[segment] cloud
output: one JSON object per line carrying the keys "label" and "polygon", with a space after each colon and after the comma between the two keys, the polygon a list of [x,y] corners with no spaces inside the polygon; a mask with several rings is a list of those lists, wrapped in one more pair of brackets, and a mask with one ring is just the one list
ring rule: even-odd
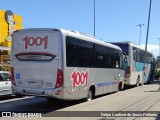
{"label": "cloud", "polygon": [[[154,54],[155,59],[158,55],[159,57],[159,45],[154,45],[148,44],[147,46],[147,50]],[[145,44],[141,44],[143,45],[140,45],[140,47],[145,49]]]}

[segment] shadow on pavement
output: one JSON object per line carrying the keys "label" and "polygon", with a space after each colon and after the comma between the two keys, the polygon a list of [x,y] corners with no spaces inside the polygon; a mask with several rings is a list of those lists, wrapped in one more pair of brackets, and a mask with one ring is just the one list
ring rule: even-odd
{"label": "shadow on pavement", "polygon": [[160,114],[158,114],[155,120],[160,120]]}
{"label": "shadow on pavement", "polygon": [[151,91],[143,91],[146,92],[160,92],[160,90],[153,90]]}
{"label": "shadow on pavement", "polygon": [[45,98],[43,97],[32,97],[30,98],[19,99],[12,101],[4,101],[1,103],[0,104],[0,111],[10,112],[25,113],[23,112],[34,113],[40,113],[44,114],[49,112],[53,112],[53,111],[61,109],[67,107],[82,103],[83,101],[84,103],[84,100],[70,101],[57,100],[49,101]]}
{"label": "shadow on pavement", "polygon": [[0,96],[0,101],[8,100],[16,98],[21,98],[23,97],[19,97],[14,95],[6,95],[4,96]]}
{"label": "shadow on pavement", "polygon": [[[159,80],[155,80],[151,84],[158,84],[159,85],[159,87],[156,87],[155,90],[151,90],[151,91],[144,91],[144,92],[160,92],[160,81]],[[150,85],[150,84],[149,85]]]}

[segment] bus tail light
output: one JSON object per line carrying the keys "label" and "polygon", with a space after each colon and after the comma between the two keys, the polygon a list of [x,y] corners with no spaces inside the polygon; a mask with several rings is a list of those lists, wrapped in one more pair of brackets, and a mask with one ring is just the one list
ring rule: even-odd
{"label": "bus tail light", "polygon": [[126,71],[125,78],[131,77],[130,76],[131,73],[130,66],[128,66]]}
{"label": "bus tail light", "polygon": [[14,77],[14,69],[15,68],[11,67],[11,83],[14,85],[16,85]]}
{"label": "bus tail light", "polygon": [[63,85],[64,80],[63,79],[63,74],[62,70],[58,69],[57,74],[57,79],[55,87],[56,88],[62,87]]}

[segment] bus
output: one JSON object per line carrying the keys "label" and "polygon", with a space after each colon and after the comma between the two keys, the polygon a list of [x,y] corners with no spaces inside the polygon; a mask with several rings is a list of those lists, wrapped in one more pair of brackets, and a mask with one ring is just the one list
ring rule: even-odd
{"label": "bus", "polygon": [[124,64],[125,72],[125,80],[124,84],[127,85],[134,85],[138,86],[143,83],[148,83],[154,80],[151,79],[154,79],[153,76],[154,73],[151,72],[154,72],[153,67],[154,61],[154,57],[152,53],[148,51],[147,50],[146,57],[145,59],[145,50],[140,47],[137,45],[133,43],[129,42],[112,42],[112,44],[119,46],[125,54]]}
{"label": "bus", "polygon": [[95,38],[80,32],[60,29],[42,28],[33,28],[29,29],[24,29],[16,31],[13,34],[12,50],[11,73],[12,89],[14,94],[19,95],[24,95],[43,96],[49,99],[55,98],[65,100],[76,100],[85,98],[88,102],[95,97],[95,96],[111,92],[115,92],[123,88],[124,84],[124,77],[123,56],[121,48],[117,46],[98,40]]}

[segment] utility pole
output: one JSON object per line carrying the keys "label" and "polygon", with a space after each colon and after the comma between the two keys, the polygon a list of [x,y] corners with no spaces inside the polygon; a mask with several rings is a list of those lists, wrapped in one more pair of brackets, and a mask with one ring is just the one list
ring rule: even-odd
{"label": "utility pole", "polygon": [[137,24],[139,25],[135,25],[140,27],[140,31],[139,40],[139,45],[140,47],[141,37],[141,27],[145,24]]}
{"label": "utility pole", "polygon": [[95,36],[95,0],[94,1],[94,38]]}
{"label": "utility pole", "polygon": [[160,38],[156,38],[159,39],[159,57],[160,55]]}
{"label": "utility pole", "polygon": [[[145,74],[145,68],[146,70],[145,66],[147,55],[147,50],[148,38],[149,32],[150,18],[151,8],[152,0],[150,0],[149,8],[148,21],[147,28],[146,39],[145,50],[145,54],[144,67],[144,76]],[[144,84],[144,80],[142,80],[142,87]]]}

